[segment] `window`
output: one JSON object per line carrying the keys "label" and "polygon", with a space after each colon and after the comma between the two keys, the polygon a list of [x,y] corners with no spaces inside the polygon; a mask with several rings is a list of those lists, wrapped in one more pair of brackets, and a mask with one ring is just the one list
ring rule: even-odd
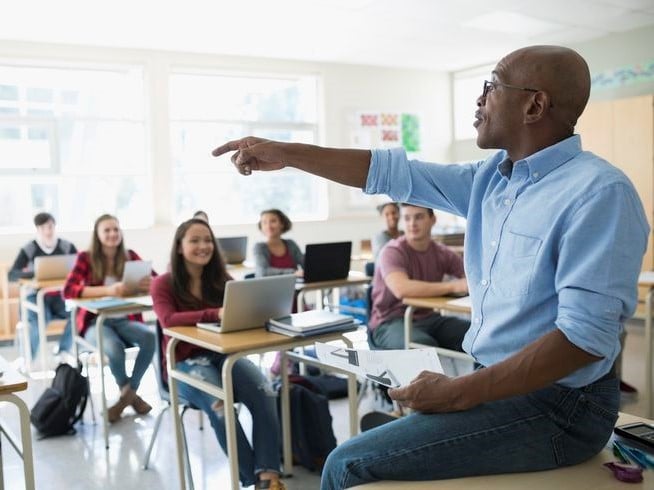
{"label": "window", "polygon": [[32,216],[40,211],[48,211],[55,215],[62,229],[88,229],[96,217],[105,212],[116,214],[124,227],[143,227],[151,224],[153,215],[149,158],[147,152],[143,74],[141,67],[119,67],[55,66],[37,63],[13,64],[0,62],[0,205],[4,211],[0,215],[0,232],[31,231]]}
{"label": "window", "polygon": [[232,224],[257,222],[261,210],[276,207],[288,212],[293,220],[310,220],[325,219],[327,215],[327,190],[325,181],[290,168],[270,173],[258,173],[245,177],[237,173],[227,157],[215,159],[209,154],[213,148],[226,141],[249,135],[285,141],[316,143],[318,139],[318,79],[314,76],[265,76],[177,71],[170,76],[170,109],[174,189],[173,216],[178,221],[186,219],[197,209],[205,210],[214,224]]}
{"label": "window", "polygon": [[453,73],[453,105],[454,127],[454,137],[456,141],[476,138],[477,133],[473,125],[477,99],[481,95],[483,83],[485,79],[489,79],[491,71],[495,68],[491,65]]}

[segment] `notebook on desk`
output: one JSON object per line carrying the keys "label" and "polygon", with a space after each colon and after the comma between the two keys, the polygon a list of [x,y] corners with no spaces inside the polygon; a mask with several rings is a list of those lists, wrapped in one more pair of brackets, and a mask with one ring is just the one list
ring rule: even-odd
{"label": "notebook on desk", "polygon": [[237,236],[235,237],[218,237],[217,240],[219,247],[227,264],[240,264],[245,261],[247,249],[247,236]]}
{"label": "notebook on desk", "polygon": [[310,244],[306,245],[304,264],[304,276],[299,282],[309,283],[345,279],[349,275],[352,241],[341,242]]}
{"label": "notebook on desk", "polygon": [[76,258],[76,254],[66,254],[62,255],[40,256],[34,259],[34,279],[41,281],[60,279],[65,279],[75,263]]}
{"label": "notebook on desk", "polygon": [[262,327],[269,319],[290,314],[295,290],[295,275],[282,275],[242,280],[233,280],[226,283],[223,305],[223,317],[221,321],[216,323],[197,323],[197,327],[219,333],[225,333]]}

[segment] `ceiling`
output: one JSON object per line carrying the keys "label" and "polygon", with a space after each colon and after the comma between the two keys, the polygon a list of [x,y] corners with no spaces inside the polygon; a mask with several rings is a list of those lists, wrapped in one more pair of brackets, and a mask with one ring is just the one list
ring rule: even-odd
{"label": "ceiling", "polygon": [[6,3],[0,21],[0,39],[12,40],[254,56],[448,71],[494,62],[511,50],[530,44],[573,44],[615,33],[654,25],[654,0],[300,0],[115,0],[102,2],[90,0],[2,0]]}

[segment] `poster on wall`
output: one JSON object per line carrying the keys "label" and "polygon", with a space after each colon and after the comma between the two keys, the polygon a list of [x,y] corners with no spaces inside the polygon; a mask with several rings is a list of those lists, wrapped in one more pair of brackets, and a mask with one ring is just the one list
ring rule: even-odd
{"label": "poster on wall", "polygon": [[419,116],[408,113],[392,112],[362,111],[353,115],[351,127],[351,145],[358,148],[384,148],[403,147],[407,152],[412,153],[420,151],[421,147],[420,126]]}
{"label": "poster on wall", "polygon": [[[416,153],[421,151],[420,119],[418,115],[409,113],[376,111],[361,111],[351,114],[349,119],[350,137],[350,146],[355,148],[368,149],[390,148],[403,147],[411,158],[417,157]],[[368,196],[357,190],[350,190],[348,202],[349,207],[364,209],[373,209],[375,205],[388,200],[386,196]]]}

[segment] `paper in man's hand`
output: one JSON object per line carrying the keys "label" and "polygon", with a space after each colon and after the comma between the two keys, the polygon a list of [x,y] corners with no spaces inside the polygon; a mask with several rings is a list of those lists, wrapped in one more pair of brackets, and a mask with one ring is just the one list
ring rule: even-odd
{"label": "paper in man's hand", "polygon": [[420,372],[425,371],[444,373],[435,349],[387,350],[377,351],[349,349],[323,343],[316,342],[315,346],[317,357],[322,363],[333,366],[386,386],[395,387],[406,385],[416,378]]}

